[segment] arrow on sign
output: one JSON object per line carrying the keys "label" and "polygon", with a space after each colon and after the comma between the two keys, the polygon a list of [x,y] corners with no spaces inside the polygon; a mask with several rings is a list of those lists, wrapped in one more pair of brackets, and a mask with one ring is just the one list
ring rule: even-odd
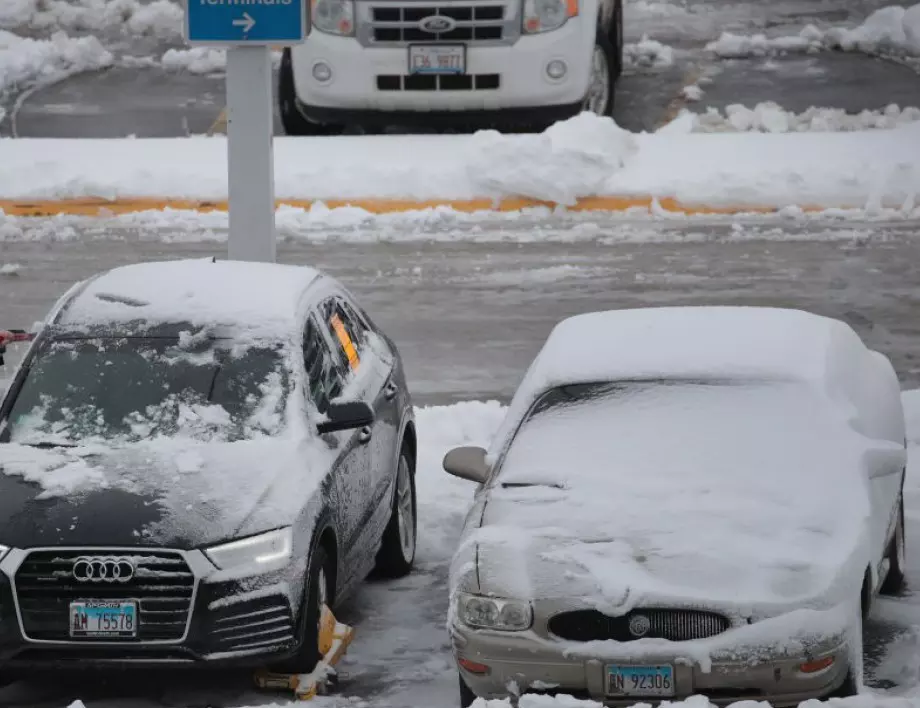
{"label": "arrow on sign", "polygon": [[253,17],[246,12],[244,12],[242,18],[233,20],[232,25],[243,27],[243,33],[249,33],[256,23]]}

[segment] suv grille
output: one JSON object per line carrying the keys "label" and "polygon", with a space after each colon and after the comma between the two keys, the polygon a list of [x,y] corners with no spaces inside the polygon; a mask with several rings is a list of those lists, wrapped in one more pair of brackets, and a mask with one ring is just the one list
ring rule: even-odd
{"label": "suv grille", "polygon": [[[31,551],[16,572],[15,589],[25,633],[29,639],[52,641],[82,641],[69,636],[69,608],[71,601],[132,599],[138,601],[138,631],[136,639],[92,639],[92,641],[179,641],[185,633],[195,588],[195,577],[180,553],[155,550],[131,553],[95,550],[89,551]],[[114,557],[130,559],[136,568],[134,579],[125,583],[80,583],[73,578],[73,564],[79,557]]]}
{"label": "suv grille", "polygon": [[497,90],[500,86],[500,74],[482,74],[472,75],[377,75],[377,90],[382,91],[459,91],[482,90]]}
{"label": "suv grille", "polygon": [[[560,638],[573,641],[613,640],[623,642],[644,638],[655,638],[676,641],[684,641],[712,637],[730,629],[731,623],[727,617],[713,612],[695,610],[650,608],[634,610],[621,617],[612,617],[595,610],[583,610],[561,613],[551,618],[548,625],[549,631]],[[646,632],[635,632],[630,629],[630,624],[647,626]]]}
{"label": "suv grille", "polygon": [[[405,7],[377,6],[371,8],[372,39],[376,43],[443,42],[494,41],[503,39],[504,5],[490,5],[451,6],[447,7],[421,7],[415,6]],[[419,28],[419,21],[434,14],[455,20],[455,27],[451,30],[439,33],[425,32]]]}

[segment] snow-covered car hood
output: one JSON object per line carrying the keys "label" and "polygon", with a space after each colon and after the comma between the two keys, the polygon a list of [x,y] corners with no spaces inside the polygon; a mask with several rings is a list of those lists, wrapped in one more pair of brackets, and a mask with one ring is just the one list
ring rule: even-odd
{"label": "snow-covered car hood", "polygon": [[748,608],[754,612],[791,606],[825,606],[852,591],[851,582],[860,583],[867,561],[870,506],[867,469],[875,464],[902,465],[904,452],[895,445],[859,437],[829,402],[791,385],[753,387],[739,396],[733,386],[699,387],[662,393],[649,387],[628,395],[628,401],[592,401],[538,414],[519,431],[494,484],[486,490],[481,523],[465,535],[464,544],[475,545],[480,592],[524,599],[580,598],[618,615],[637,605],[674,602]]}
{"label": "snow-covered car hood", "polygon": [[155,440],[116,447],[90,445],[72,448],[39,449],[17,444],[0,444],[0,543],[15,547],[47,545],[154,545],[187,549],[279,527],[293,522],[309,497],[318,495],[332,460],[320,441],[267,438],[240,442],[207,442]]}

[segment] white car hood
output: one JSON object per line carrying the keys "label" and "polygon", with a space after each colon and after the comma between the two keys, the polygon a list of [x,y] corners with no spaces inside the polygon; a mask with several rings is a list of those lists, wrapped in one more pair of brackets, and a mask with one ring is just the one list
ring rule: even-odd
{"label": "white car hood", "polygon": [[[739,397],[736,389],[720,386],[666,392],[666,399],[652,389],[632,395],[627,405],[592,402],[542,414],[521,428],[494,485],[488,492],[481,527],[465,538],[477,546],[478,577],[482,592],[531,599],[586,597],[596,604],[624,612],[639,603],[677,601],[720,605],[773,606],[820,602],[847,590],[841,586],[854,575],[860,580],[867,561],[870,502],[866,469],[877,460],[897,465],[899,447],[858,437],[827,401],[792,388],[756,387]],[[890,452],[889,457],[873,457],[873,448]]]}

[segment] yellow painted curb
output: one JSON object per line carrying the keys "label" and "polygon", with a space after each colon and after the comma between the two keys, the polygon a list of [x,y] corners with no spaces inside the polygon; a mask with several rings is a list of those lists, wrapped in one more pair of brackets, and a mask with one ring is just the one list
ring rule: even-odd
{"label": "yellow painted curb", "polygon": [[[148,198],[123,198],[112,200],[100,198],[57,200],[0,200],[0,211],[10,216],[41,217],[64,215],[89,216],[95,217],[166,209],[205,212],[228,211],[227,201]],[[350,207],[360,208],[375,214],[397,213],[441,207],[448,207],[460,212],[490,211],[508,212],[537,207],[557,208],[557,203],[524,198],[508,198],[495,202],[486,198],[464,200],[445,200],[335,199],[323,200],[301,199],[278,199],[276,205],[307,209],[320,200],[329,208]],[[658,206],[661,210],[675,214],[698,215],[768,214],[777,212],[780,208],[757,205],[741,205],[715,206],[683,203],[673,198],[658,198]],[[575,205],[564,207],[567,211],[623,212],[634,208],[650,210],[655,200],[649,196],[622,197],[612,196],[580,198]],[[825,211],[828,207],[801,205],[802,210],[810,213]]]}

